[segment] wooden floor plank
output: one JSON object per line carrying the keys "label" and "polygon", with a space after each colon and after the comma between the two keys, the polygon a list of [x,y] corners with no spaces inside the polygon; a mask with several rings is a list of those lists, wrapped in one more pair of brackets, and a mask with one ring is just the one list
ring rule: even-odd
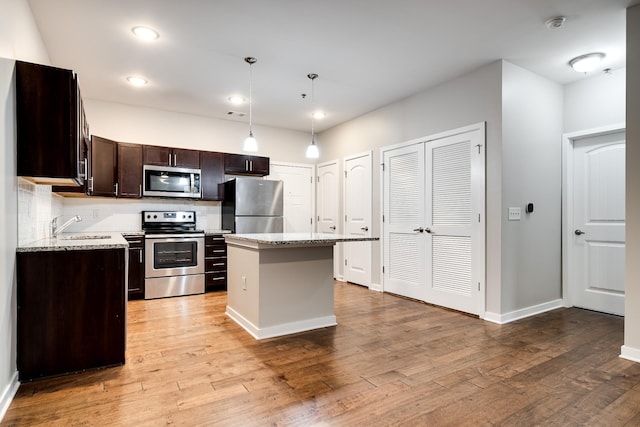
{"label": "wooden floor plank", "polygon": [[623,340],[623,318],[577,309],[559,309],[505,325],[493,324],[474,317],[338,281],[334,286],[338,326],[258,342],[225,315],[227,293],[221,292],[177,298],[129,302],[126,365],[22,384],[0,426],[168,425],[279,426],[424,425],[637,425],[640,421],[640,365],[618,357]]}

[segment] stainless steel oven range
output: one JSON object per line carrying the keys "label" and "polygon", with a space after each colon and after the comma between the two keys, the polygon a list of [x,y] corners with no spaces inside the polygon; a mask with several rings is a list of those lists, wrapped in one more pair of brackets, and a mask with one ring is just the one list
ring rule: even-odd
{"label": "stainless steel oven range", "polygon": [[196,230],[196,211],[142,211],[142,228],[145,233],[145,299],[150,299],[204,293],[205,288],[204,241],[204,232]]}

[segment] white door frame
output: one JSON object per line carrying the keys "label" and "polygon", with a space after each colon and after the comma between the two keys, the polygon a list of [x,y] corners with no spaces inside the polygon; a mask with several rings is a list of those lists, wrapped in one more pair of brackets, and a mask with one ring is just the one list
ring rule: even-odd
{"label": "white door frame", "polygon": [[573,270],[573,231],[570,225],[573,215],[573,183],[572,178],[574,170],[573,161],[574,140],[614,133],[624,131],[626,127],[625,123],[619,123],[617,124],[562,134],[562,159],[563,164],[562,183],[562,298],[564,307],[572,307],[576,297],[572,293],[573,287],[571,281],[573,276],[569,273]]}

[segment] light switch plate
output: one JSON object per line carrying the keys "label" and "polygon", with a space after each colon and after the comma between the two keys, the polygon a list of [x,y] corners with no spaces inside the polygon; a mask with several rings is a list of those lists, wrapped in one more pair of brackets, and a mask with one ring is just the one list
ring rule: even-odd
{"label": "light switch plate", "polygon": [[509,207],[508,212],[508,220],[511,221],[519,221],[521,217],[521,208],[517,207]]}

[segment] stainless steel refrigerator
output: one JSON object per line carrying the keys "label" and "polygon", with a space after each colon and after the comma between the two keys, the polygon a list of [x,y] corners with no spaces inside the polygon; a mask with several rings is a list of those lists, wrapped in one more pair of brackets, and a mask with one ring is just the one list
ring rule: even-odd
{"label": "stainless steel refrigerator", "polygon": [[283,233],[283,182],[250,178],[239,177],[224,183],[224,197],[222,205],[222,228],[239,234],[250,233]]}

